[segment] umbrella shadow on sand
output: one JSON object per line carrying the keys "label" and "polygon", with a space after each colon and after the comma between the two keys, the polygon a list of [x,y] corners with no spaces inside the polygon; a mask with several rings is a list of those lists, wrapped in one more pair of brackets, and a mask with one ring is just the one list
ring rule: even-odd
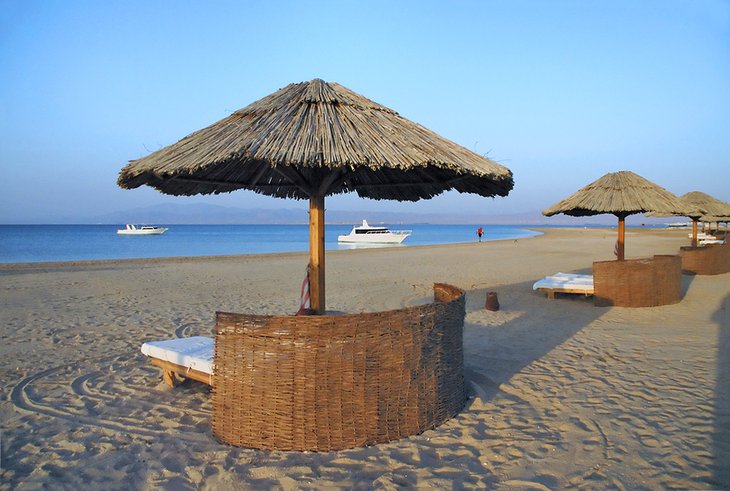
{"label": "umbrella shadow on sand", "polygon": [[[568,341],[589,324],[604,314],[607,310],[593,306],[593,297],[581,295],[561,295],[553,299],[547,299],[545,295],[532,290],[532,281],[498,287],[500,310],[495,313],[484,309],[486,289],[472,290],[467,293],[467,316],[464,330],[465,364],[465,375],[471,395],[489,401],[499,390],[500,385],[508,381],[523,369]],[[539,303],[539,308],[525,309],[521,306]]]}
{"label": "umbrella shadow on sand", "polygon": [[[464,329],[465,375],[471,395],[490,400],[499,390],[499,386],[532,363],[539,360],[557,347],[567,342],[583,329],[606,313],[610,307],[596,307],[592,296],[576,294],[559,294],[553,301],[532,289],[533,281],[499,286],[500,312],[491,312],[484,310],[487,289],[472,290],[467,292],[467,316]],[[681,298],[685,297],[694,279],[694,275],[682,275]],[[579,274],[592,274],[591,267],[574,271]],[[523,310],[522,305],[535,305],[538,301],[540,306]]]}

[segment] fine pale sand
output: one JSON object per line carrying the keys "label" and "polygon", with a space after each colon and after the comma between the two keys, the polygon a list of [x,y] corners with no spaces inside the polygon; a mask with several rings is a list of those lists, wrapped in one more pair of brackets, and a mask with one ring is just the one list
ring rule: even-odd
{"label": "fine pale sand", "polygon": [[[590,273],[591,261],[612,259],[616,230],[549,230],[539,238],[457,245],[341,251],[327,254],[327,309],[350,312],[387,310],[431,301],[433,282],[447,282],[466,289],[465,373],[471,396],[463,412],[438,428],[404,440],[370,447],[330,453],[270,452],[235,448],[216,442],[210,431],[211,405],[209,387],[191,380],[170,391],[161,382],[161,373],[138,351],[142,341],[210,334],[216,310],[284,314],[296,312],[307,257],[302,254],[163,260],[120,261],[0,267],[0,402],[1,437],[0,488],[7,489],[269,489],[355,488],[516,489],[730,489],[730,275],[683,277],[683,300],[677,305],[639,309],[594,307],[590,298],[564,295],[552,301],[531,289],[533,281],[556,272]],[[687,241],[686,231],[630,230],[626,240],[627,258],[676,253]],[[487,291],[497,291],[502,310],[494,313],[483,309]]]}

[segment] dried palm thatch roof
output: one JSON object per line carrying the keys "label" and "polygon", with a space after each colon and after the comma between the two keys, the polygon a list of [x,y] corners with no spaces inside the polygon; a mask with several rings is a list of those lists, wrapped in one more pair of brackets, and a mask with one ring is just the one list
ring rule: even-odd
{"label": "dried palm thatch roof", "polygon": [[702,210],[702,213],[697,216],[702,216],[702,221],[725,221],[723,220],[706,220],[705,217],[721,218],[726,217],[726,220],[730,220],[730,204],[715,198],[702,192],[694,191],[685,194],[680,197],[681,200]]}
{"label": "dried palm thatch roof", "polygon": [[726,216],[725,216],[704,215],[700,217],[700,221],[705,222],[730,222],[730,215]]}
{"label": "dried palm thatch roof", "polygon": [[675,212],[661,211],[655,211],[647,212],[645,216],[656,217],[685,216],[697,220],[706,212],[705,208],[701,205],[686,200],[681,197],[678,197],[679,202],[682,203],[683,207],[679,213]]}
{"label": "dried palm thatch roof", "polygon": [[572,216],[587,216],[599,214],[613,214],[620,217],[624,217],[633,214],[654,211],[666,212],[672,214],[681,214],[683,205],[676,196],[663,188],[630,171],[620,171],[607,174],[551,207],[543,211],[544,216],[550,216],[561,213]]}
{"label": "dried palm thatch roof", "polygon": [[262,194],[284,198],[305,199],[315,194],[322,196],[355,191],[361,197],[410,201],[433,197],[449,189],[486,196],[506,196],[513,187],[512,173],[505,167],[470,151],[403,117],[393,110],[378,104],[338,84],[316,80],[288,85],[217,122],[141,159],[131,161],[120,173],[117,183],[124,188],[135,188],[146,183],[166,194],[187,195],[229,192],[238,189],[248,189]]}

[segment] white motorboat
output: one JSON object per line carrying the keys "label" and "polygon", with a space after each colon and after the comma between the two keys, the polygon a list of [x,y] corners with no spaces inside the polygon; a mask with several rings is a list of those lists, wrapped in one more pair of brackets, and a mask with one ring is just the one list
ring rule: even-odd
{"label": "white motorboat", "polygon": [[117,234],[128,235],[158,235],[162,234],[168,230],[168,229],[164,227],[143,225],[139,226],[132,224],[126,224],[125,228],[117,230]]}
{"label": "white motorboat", "polygon": [[401,244],[406,238],[412,234],[412,230],[390,230],[386,227],[370,226],[364,219],[361,226],[354,226],[350,233],[346,235],[338,235],[338,242],[353,243],[392,244]]}

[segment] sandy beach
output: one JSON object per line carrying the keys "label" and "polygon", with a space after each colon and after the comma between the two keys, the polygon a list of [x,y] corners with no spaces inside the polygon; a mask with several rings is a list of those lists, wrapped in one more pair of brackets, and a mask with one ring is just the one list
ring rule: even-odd
{"label": "sandy beach", "polygon": [[[376,446],[329,453],[270,452],[230,447],[216,441],[210,432],[210,388],[190,380],[171,391],[162,382],[161,374],[138,350],[143,341],[211,334],[216,310],[269,314],[295,313],[308,256],[301,254],[0,266],[0,488],[5,489],[473,489],[730,489],[730,275],[683,276],[683,299],[679,304],[650,308],[595,308],[591,298],[577,295],[549,299],[531,288],[536,279],[558,272],[590,273],[592,260],[612,260],[617,231],[598,229],[548,229],[538,238],[453,245],[327,252],[327,307],[332,311],[359,312],[393,309],[432,301],[432,283],[448,282],[468,291],[464,337],[465,374],[471,397],[461,413],[438,428],[404,440]],[[688,242],[686,230],[628,229],[626,241],[627,258],[676,253]],[[497,291],[501,309],[495,313],[484,309],[486,292]]]}

